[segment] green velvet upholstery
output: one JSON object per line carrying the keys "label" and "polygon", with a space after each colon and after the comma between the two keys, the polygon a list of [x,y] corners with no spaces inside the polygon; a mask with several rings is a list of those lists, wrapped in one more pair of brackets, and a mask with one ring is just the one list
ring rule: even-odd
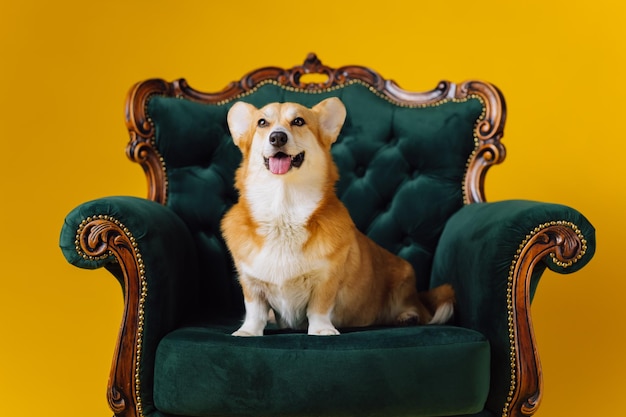
{"label": "green velvet upholstery", "polygon": [[[266,83],[241,99],[259,106],[276,101],[294,101],[310,106],[331,95],[341,98],[349,111],[346,122],[332,152],[341,174],[336,190],[359,228],[380,244],[410,261],[416,269],[420,289],[450,281],[457,291],[457,313],[453,325],[402,328],[346,329],[340,336],[320,338],[289,331],[268,330],[263,338],[237,338],[229,336],[243,315],[242,294],[220,232],[220,218],[238,198],[232,182],[241,156],[228,134],[226,114],[233,102],[211,105],[175,98],[153,96],[146,107],[156,132],[154,141],[167,169],[168,193],[166,206],[132,197],[112,197],[85,203],[68,214],[61,236],[61,248],[69,262],[83,268],[107,267],[122,281],[122,275],[111,258],[90,261],[77,254],[75,236],[81,222],[89,216],[108,215],[120,220],[132,233],[143,256],[147,285],[141,361],[139,371],[141,402],[145,417],[198,416],[439,416],[472,415],[479,417],[500,415],[510,384],[510,350],[507,320],[507,276],[515,252],[530,230],[549,220],[567,220],[581,228],[593,252],[593,227],[575,210],[562,206],[524,201],[464,205],[462,184],[469,159],[477,145],[472,130],[483,113],[483,102],[476,98],[414,108],[395,105],[358,82],[320,93],[305,93]],[[546,265],[557,269],[548,261],[534,274],[533,289]]]}
{"label": "green velvet upholstery", "polygon": [[480,333],[453,326],[414,327],[345,332],[340,337],[322,338],[291,332],[268,333],[267,337],[238,340],[229,335],[238,328],[237,322],[223,325],[181,328],[166,336],[159,345],[154,388],[157,409],[174,414],[203,416],[222,415],[242,415],[269,416],[391,416],[442,415],[480,412],[484,406],[484,400],[489,388],[489,343]]}

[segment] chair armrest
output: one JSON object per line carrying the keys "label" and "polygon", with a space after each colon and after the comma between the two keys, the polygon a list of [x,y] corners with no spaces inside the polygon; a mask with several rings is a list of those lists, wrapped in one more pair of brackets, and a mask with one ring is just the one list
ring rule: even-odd
{"label": "chair armrest", "polygon": [[569,273],[579,270],[591,259],[595,250],[595,230],[586,218],[576,210],[566,206],[528,201],[513,200],[493,203],[478,203],[465,206],[447,221],[434,257],[431,286],[449,282],[454,286],[457,296],[457,308],[455,316],[458,325],[480,331],[490,340],[492,351],[492,374],[490,396],[486,406],[494,412],[511,416],[532,414],[538,405],[541,397],[541,370],[535,342],[530,313],[530,304],[542,273],[548,268],[559,273]]}
{"label": "chair armrest", "polygon": [[121,284],[124,291],[124,312],[109,381],[108,393],[109,403],[114,412],[121,415],[125,410],[140,409],[147,411],[152,407],[152,388],[154,359],[158,342],[182,320],[185,312],[194,307],[198,276],[195,245],[189,231],[183,221],[170,209],[153,201],[131,197],[109,197],[82,204],[69,213],[61,231],[60,246],[68,262],[78,267],[90,269],[104,267],[114,274]]}

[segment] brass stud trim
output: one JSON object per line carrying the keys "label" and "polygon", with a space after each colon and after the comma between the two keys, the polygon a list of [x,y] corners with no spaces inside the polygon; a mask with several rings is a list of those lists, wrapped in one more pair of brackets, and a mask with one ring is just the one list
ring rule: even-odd
{"label": "brass stud trim", "polygon": [[164,97],[164,94],[154,94],[150,95],[144,102],[144,113],[146,116],[146,121],[151,125],[151,131],[155,133],[148,140],[154,152],[158,158],[160,163],[163,174],[164,182],[164,199],[163,204],[167,203],[169,187],[168,172],[167,167],[165,161],[163,157],[159,151],[156,142],[156,127],[154,122],[148,111],[149,102],[153,97],[157,96]]}
{"label": "brass stud trim", "polygon": [[[422,108],[437,107],[450,102],[465,102],[471,99],[477,99],[483,100],[477,95],[472,94],[462,98],[451,98],[447,97],[435,102],[427,103],[411,104],[398,101],[389,96],[382,93],[375,87],[362,80],[357,79],[353,79],[344,83],[326,88],[311,90],[286,86],[275,80],[265,80],[260,82],[251,89],[227,99],[222,100],[215,103],[218,106],[227,104],[244,98],[253,94],[266,85],[274,85],[286,91],[314,95],[323,94],[343,89],[349,86],[357,84],[364,86],[371,92],[378,97],[398,107],[407,108]],[[179,96],[176,98],[185,98]]]}
{"label": "brass stud trim", "polygon": [[466,162],[465,167],[465,171],[463,176],[463,180],[461,185],[463,202],[469,201],[465,184],[465,179],[467,175],[472,162],[476,157],[477,154],[480,147],[480,141],[478,133],[478,127],[483,120],[485,120],[486,114],[486,106],[483,98],[476,94],[472,94],[467,96],[466,100],[473,99],[478,100],[481,104],[482,108],[482,112],[476,120],[473,131],[474,149],[470,154]]}

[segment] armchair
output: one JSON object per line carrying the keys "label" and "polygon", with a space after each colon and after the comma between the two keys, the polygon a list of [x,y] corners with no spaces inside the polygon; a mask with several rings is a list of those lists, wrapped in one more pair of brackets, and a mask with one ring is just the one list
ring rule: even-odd
{"label": "armchair", "polygon": [[[68,262],[82,268],[107,268],[120,282],[124,291],[124,311],[106,394],[112,411],[119,417],[230,416],[530,416],[536,411],[542,395],[542,375],[529,308],[540,277],[546,268],[559,273],[575,272],[592,258],[595,248],[594,228],[581,213],[567,206],[525,200],[485,202],[484,181],[488,169],[506,158],[502,138],[506,113],[504,97],[494,85],[476,80],[460,83],[440,82],[433,91],[409,93],[369,68],[358,66],[329,68],[311,53],[302,65],[287,69],[268,67],[254,70],[216,94],[193,90],[184,79],[172,82],[156,79],[140,82],[130,89],[126,104],[126,120],[130,135],[126,156],[143,167],[148,183],[148,198],[111,197],[83,203],[67,215],[59,243]],[[341,97],[349,114],[332,154],[341,173],[336,189],[360,230],[391,251],[404,257],[414,265],[421,289],[450,281],[457,292],[457,305],[453,323],[444,326],[344,329],[339,337],[321,338],[294,331],[266,328],[266,336],[255,338],[230,337],[243,315],[242,295],[218,226],[223,213],[238,199],[232,183],[241,156],[229,136],[225,115],[234,101],[243,100],[259,106],[275,101],[294,101],[310,106],[329,96]],[[323,81],[306,83],[306,74],[322,74]]]}

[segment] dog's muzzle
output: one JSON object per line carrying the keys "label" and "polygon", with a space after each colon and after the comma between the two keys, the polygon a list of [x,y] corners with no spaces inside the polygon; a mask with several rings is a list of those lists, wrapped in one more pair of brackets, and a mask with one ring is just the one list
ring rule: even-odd
{"label": "dog's muzzle", "polygon": [[264,162],[267,169],[274,174],[279,175],[286,174],[293,167],[298,168],[304,163],[305,152],[302,152],[294,156],[291,156],[281,151],[280,151],[270,157],[264,157]]}

